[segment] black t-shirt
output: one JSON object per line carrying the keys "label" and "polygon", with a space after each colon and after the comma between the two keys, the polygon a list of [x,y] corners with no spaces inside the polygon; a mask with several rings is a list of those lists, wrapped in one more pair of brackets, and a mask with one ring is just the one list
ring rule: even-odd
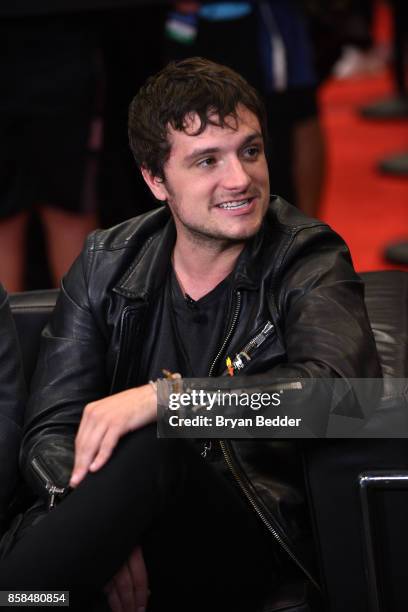
{"label": "black t-shirt", "polygon": [[[205,296],[196,301],[183,294],[172,267],[170,267],[167,276],[165,286],[155,301],[154,308],[159,310],[152,312],[152,320],[156,321],[155,339],[143,356],[142,373],[146,372],[146,380],[154,380],[163,377],[163,369],[178,373],[187,378],[207,378],[212,363],[221,347],[228,328],[231,290],[231,276],[227,277]],[[231,476],[222,459],[219,447],[197,438],[193,443],[194,448],[201,454],[205,447],[212,450],[207,455],[207,459],[218,466],[217,470],[230,480]]]}
{"label": "black t-shirt", "polygon": [[228,323],[230,296],[230,277],[226,278],[211,291],[200,299],[195,301],[183,294],[172,268],[170,268],[163,291],[156,301],[155,308],[159,309],[155,320],[159,322],[155,332],[155,340],[151,347],[149,354],[145,356],[145,364],[143,369],[147,372],[146,378],[154,380],[163,376],[162,370],[166,369],[172,372],[178,372],[184,377],[207,377],[211,364],[220,348]]}

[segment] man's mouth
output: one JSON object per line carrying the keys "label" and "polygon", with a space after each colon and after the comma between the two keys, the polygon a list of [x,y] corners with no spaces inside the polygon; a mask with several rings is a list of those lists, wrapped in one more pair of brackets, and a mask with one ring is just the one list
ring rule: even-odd
{"label": "man's mouth", "polygon": [[244,200],[238,200],[226,202],[217,205],[217,207],[226,210],[235,210],[245,208],[249,206],[253,200],[255,198],[251,197]]}

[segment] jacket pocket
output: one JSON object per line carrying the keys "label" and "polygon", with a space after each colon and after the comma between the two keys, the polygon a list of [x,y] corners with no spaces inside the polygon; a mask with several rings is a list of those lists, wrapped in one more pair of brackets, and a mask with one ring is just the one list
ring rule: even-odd
{"label": "jacket pocket", "polygon": [[268,339],[275,335],[276,335],[274,324],[269,320],[261,326],[256,332],[253,338],[247,342],[243,348],[238,352],[232,360],[232,365],[235,374],[238,374],[253,358],[258,350],[264,343]]}
{"label": "jacket pocket", "polygon": [[40,480],[48,495],[48,510],[51,510],[55,505],[57,499],[62,499],[68,491],[68,486],[58,486],[55,478],[51,475],[49,470],[42,460],[40,456],[37,456],[32,459],[31,464],[32,471]]}

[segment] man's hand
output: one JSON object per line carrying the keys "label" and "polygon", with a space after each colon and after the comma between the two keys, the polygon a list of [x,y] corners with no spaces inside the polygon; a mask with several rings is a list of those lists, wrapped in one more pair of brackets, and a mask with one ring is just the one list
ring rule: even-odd
{"label": "man's hand", "polygon": [[104,465],[111,455],[120,437],[131,431],[138,429],[157,419],[157,394],[150,384],[145,386],[130,389],[95,402],[88,404],[85,408],[75,441],[75,460],[70,482],[71,487],[77,486],[89,471],[95,472]]}
{"label": "man's hand", "polygon": [[149,593],[148,588],[148,578],[141,547],[136,547],[133,551],[128,559],[113,578],[104,589],[108,599],[112,612],[144,612],[147,606],[148,597]]}

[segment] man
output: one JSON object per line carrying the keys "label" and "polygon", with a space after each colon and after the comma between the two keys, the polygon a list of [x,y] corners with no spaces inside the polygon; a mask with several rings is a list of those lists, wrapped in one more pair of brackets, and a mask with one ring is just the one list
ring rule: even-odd
{"label": "man", "polygon": [[[182,373],[178,385],[188,384],[189,377],[221,376],[227,357],[250,345],[252,352],[242,376],[234,378],[241,387],[250,386],[253,373],[265,388],[280,378],[375,377],[381,374],[363,303],[363,285],[353,269],[346,245],[324,223],[308,218],[278,198],[270,199],[265,147],[266,123],[263,107],[255,91],[234,71],[198,57],[169,65],[146,83],[131,103],[129,117],[130,144],[144,178],[156,198],[168,206],[91,236],[82,254],[62,283],[61,294],[50,325],[46,328],[27,416],[22,455],[23,470],[35,489],[48,498],[51,506],[67,492],[68,480],[74,491],[15,547],[1,571],[1,584],[17,584],[24,570],[25,585],[98,589],[115,574],[107,589],[111,607],[116,610],[146,607],[148,582],[153,608],[250,610],[256,607],[262,597],[291,575],[313,581],[305,553],[310,552],[297,454],[286,443],[266,444],[260,440],[239,442],[225,462],[218,445],[177,440],[157,440],[153,424],[157,414],[156,383],[169,392],[174,381],[161,382],[162,369]],[[42,552],[34,559],[21,553],[28,548]],[[265,337],[260,349],[250,342],[262,333]]]}

